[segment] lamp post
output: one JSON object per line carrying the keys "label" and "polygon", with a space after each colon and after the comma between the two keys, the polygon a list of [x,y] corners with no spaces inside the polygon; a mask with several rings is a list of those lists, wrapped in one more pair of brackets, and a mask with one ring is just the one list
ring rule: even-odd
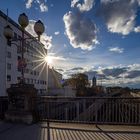
{"label": "lamp post", "polygon": [[[28,39],[34,39],[30,37],[31,38],[25,38],[25,28],[28,26],[29,22],[28,18],[25,13],[23,13],[19,15],[18,21],[20,25],[22,33],[22,37],[20,38],[15,39],[13,35],[13,29],[9,26],[11,25],[7,25],[4,29],[4,32],[3,33],[7,40],[7,44],[12,44],[13,41],[14,42],[20,41],[21,47],[21,58],[20,62],[21,74],[21,79],[20,83],[24,83],[25,82],[24,79],[24,68],[26,67],[26,63],[24,58],[24,54],[25,40]],[[36,31],[37,37],[34,38],[38,38],[39,42],[40,41],[40,37],[44,31],[45,30],[44,25],[44,24],[39,20],[35,23],[34,28],[35,33]],[[13,43],[13,44],[18,45],[14,43]]]}
{"label": "lamp post", "polygon": [[37,38],[39,42],[40,41],[40,37],[44,31],[45,29],[43,23],[39,20],[35,23],[34,28],[35,33],[36,31],[37,37],[25,37],[25,28],[28,26],[29,22],[28,18],[24,13],[19,15],[18,21],[20,25],[22,34],[22,37],[16,38],[14,38],[13,33],[13,29],[8,25],[4,28],[4,32],[3,33],[5,37],[7,40],[7,44],[13,44],[18,46],[17,42],[19,41],[21,46],[21,57],[20,61],[21,75],[20,83],[16,84],[11,84],[11,87],[7,89],[8,94],[8,98],[9,102],[8,110],[5,114],[6,119],[14,122],[15,121],[19,121],[27,123],[32,123],[35,119],[36,115],[34,115],[35,108],[34,103],[32,99],[37,95],[37,91],[34,86],[35,85],[27,84],[25,83],[24,76],[24,70],[26,66],[27,65],[25,61],[24,54],[25,41],[28,39],[32,39],[32,41],[36,41],[35,38]]}

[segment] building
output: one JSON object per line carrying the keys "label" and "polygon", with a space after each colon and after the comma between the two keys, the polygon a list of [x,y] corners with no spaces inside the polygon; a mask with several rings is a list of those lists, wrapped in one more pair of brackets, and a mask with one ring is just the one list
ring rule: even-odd
{"label": "building", "polygon": [[92,80],[92,87],[96,87],[96,77],[94,76]]}
{"label": "building", "polygon": [[[10,25],[14,32],[14,38],[21,38],[22,34],[20,26],[14,21],[10,18],[5,15],[1,10],[0,12],[0,82],[1,80],[0,87],[0,96],[4,96],[7,95],[6,90],[6,89],[10,87],[11,84],[14,84],[19,82],[21,75],[21,70],[18,66],[19,63],[21,58],[21,48],[20,43],[16,42],[17,45],[14,44],[8,45],[6,39],[3,34],[4,27],[7,25]],[[25,42],[24,51],[25,49],[24,55],[27,65],[24,71],[25,82],[29,84],[34,84],[34,85],[38,90],[38,94],[42,94],[46,93],[49,86],[52,88],[56,88],[58,83],[62,80],[62,75],[54,70],[48,68],[47,64],[43,66],[43,65],[40,64],[44,61],[43,60],[42,58],[46,55],[47,55],[47,49],[45,49],[44,45],[38,41],[36,40],[32,41],[30,40],[26,40]],[[32,35],[27,32],[25,32],[25,38],[33,37]],[[52,72],[53,71],[53,75],[51,74]],[[43,54],[44,56],[41,55]]]}

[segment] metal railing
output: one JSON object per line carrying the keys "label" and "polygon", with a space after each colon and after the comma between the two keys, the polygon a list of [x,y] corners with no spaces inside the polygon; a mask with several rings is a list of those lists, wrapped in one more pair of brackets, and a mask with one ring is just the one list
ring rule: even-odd
{"label": "metal railing", "polygon": [[[70,97],[55,97],[51,96],[47,97],[46,96],[42,97],[32,98],[32,102],[35,110],[33,112],[37,120],[42,121],[50,120],[51,121],[68,122],[89,123],[101,123],[106,124],[104,123],[119,124],[136,124],[140,125],[140,98],[131,98],[111,97],[74,97],[76,98]],[[8,107],[8,98],[6,97],[0,97],[0,119],[4,119],[4,113],[7,111]]]}
{"label": "metal railing", "polygon": [[77,98],[65,97],[41,97],[39,98],[35,98],[34,97],[33,102],[35,102],[36,107],[36,113],[40,121],[47,121],[45,120],[64,122],[93,123],[104,123],[123,124],[140,124],[140,98],[128,98],[108,97],[96,97],[86,98],[88,97],[81,98],[75,97]]}

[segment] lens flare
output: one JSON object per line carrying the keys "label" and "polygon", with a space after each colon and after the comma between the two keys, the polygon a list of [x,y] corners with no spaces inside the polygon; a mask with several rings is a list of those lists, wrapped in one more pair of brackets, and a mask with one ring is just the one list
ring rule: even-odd
{"label": "lens flare", "polygon": [[48,63],[48,64],[52,64],[53,61],[51,56],[46,56],[44,59],[44,61]]}

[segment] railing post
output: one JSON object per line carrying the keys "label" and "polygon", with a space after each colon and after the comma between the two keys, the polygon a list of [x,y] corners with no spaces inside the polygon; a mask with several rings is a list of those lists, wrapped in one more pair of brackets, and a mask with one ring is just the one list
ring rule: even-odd
{"label": "railing post", "polygon": [[79,122],[79,102],[76,102],[76,115]]}
{"label": "railing post", "polygon": [[68,121],[68,108],[66,106],[65,111],[65,120]]}
{"label": "railing post", "polygon": [[[86,100],[84,98],[83,103],[83,112],[87,111],[86,110]],[[86,121],[86,117],[85,114],[83,120]]]}
{"label": "railing post", "polygon": [[[98,108],[97,110],[98,105],[98,101],[97,100],[97,104],[95,101],[95,121],[97,124],[98,120]],[[100,99],[96,99],[98,100],[99,100]]]}

